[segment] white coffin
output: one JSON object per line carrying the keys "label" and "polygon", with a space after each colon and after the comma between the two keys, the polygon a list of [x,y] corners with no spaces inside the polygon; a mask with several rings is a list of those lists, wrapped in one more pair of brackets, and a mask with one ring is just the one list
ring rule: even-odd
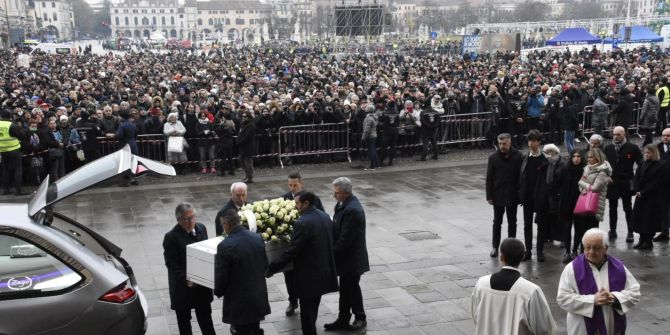
{"label": "white coffin", "polygon": [[210,239],[188,245],[186,250],[187,258],[187,272],[186,279],[199,285],[213,289],[215,278],[214,274],[215,264],[215,256],[217,252],[217,247],[220,242],[223,241],[223,237],[215,237]]}

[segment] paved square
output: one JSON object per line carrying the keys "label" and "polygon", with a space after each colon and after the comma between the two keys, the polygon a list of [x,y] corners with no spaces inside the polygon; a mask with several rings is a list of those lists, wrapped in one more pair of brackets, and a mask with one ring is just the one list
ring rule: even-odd
{"label": "paved square", "polygon": [[[354,193],[358,196],[366,211],[368,249],[372,270],[362,277],[362,288],[369,325],[367,334],[471,334],[474,330],[470,309],[471,290],[478,277],[498,270],[499,262],[489,257],[492,211],[484,196],[485,165],[479,161],[467,163],[439,163],[429,168],[418,169],[411,166],[368,172],[350,170],[342,173],[322,171],[319,176],[304,175],[306,188],[319,196],[331,216],[335,202],[330,193],[330,183],[334,176],[348,175],[354,183]],[[175,224],[174,209],[179,202],[188,201],[196,205],[198,221],[207,225],[210,234],[214,236],[213,217],[226,201],[231,180],[220,178],[204,181],[167,185],[147,185],[134,188],[93,189],[65,201],[57,206],[57,210],[76,219],[94,229],[124,249],[123,255],[133,267],[150,306],[149,334],[177,334],[176,318],[169,308],[167,275],[162,253],[162,236]],[[620,238],[611,246],[610,253],[622,258],[641,284],[642,298],[638,306],[628,313],[629,334],[652,334],[667,333],[670,322],[668,264],[669,244],[657,244],[652,252],[635,251]],[[565,314],[555,303],[558,279],[563,268],[561,261],[563,251],[555,246],[546,247],[547,262],[539,265],[535,260],[521,265],[522,275],[542,287],[561,330],[565,333]],[[262,326],[267,334],[300,334],[299,316],[284,317],[287,296],[282,275],[276,275],[267,282],[272,311]],[[277,197],[285,192],[286,180],[284,176],[260,178],[249,189],[249,200]],[[322,332],[322,324],[334,320],[337,314],[338,294],[323,297],[317,326]],[[215,299],[212,306],[215,326],[219,334],[229,334],[228,326],[221,323],[221,301]],[[624,236],[625,224],[620,224],[619,235]],[[520,213],[518,234],[522,234],[522,220]],[[440,238],[424,239],[430,233],[436,234]],[[421,238],[408,239],[404,233]],[[602,227],[609,227],[606,219]],[[287,169],[276,174],[288,173]]]}

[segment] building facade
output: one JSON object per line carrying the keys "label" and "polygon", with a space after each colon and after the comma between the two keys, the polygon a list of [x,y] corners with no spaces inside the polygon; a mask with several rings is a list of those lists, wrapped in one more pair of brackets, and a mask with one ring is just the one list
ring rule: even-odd
{"label": "building facade", "polygon": [[63,0],[36,0],[34,3],[34,15],[39,37],[43,39],[72,40],[76,38],[75,22],[73,8],[70,2]]}
{"label": "building facade", "polygon": [[177,0],[167,0],[149,1],[145,0],[137,1],[128,0],[119,2],[110,5],[110,12],[112,36],[119,37],[130,37],[138,39],[149,39],[153,31],[160,31],[165,38],[183,38],[189,33],[185,24],[185,12],[184,7],[179,4]]}
{"label": "building facade", "polygon": [[268,4],[263,4],[257,1],[204,1],[195,3],[197,7],[197,30],[199,34],[199,39],[209,38],[218,40],[229,41],[238,41],[245,42],[258,41],[262,34],[263,25],[270,22],[270,18],[272,14],[272,5]]}

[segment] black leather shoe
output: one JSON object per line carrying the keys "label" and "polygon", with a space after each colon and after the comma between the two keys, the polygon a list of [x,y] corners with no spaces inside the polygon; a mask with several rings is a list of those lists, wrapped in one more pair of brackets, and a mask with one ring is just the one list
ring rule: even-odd
{"label": "black leather shoe", "polygon": [[334,322],[330,323],[324,324],[324,328],[326,331],[341,330],[349,330],[350,326],[348,322],[340,320],[341,319],[336,319]]}
{"label": "black leather shoe", "polygon": [[349,330],[352,331],[357,331],[362,329],[366,327],[367,325],[367,321],[362,319],[358,319],[360,320],[356,320],[349,326]]}
{"label": "black leather shoe", "polygon": [[295,312],[298,307],[298,305],[296,304],[292,304],[290,303],[288,307],[287,307],[285,312],[286,316],[290,316],[295,314]]}
{"label": "black leather shoe", "polygon": [[660,233],[660,234],[653,238],[653,242],[663,242],[670,241],[670,235],[667,233]]}
{"label": "black leather shoe", "polygon": [[537,261],[539,262],[543,262],[545,261],[545,257],[543,253],[538,253],[537,257]]}
{"label": "black leather shoe", "polygon": [[633,233],[628,233],[625,241],[627,242],[625,243],[630,243],[634,242],[634,240]]}
{"label": "black leather shoe", "polygon": [[524,254],[523,261],[530,261],[532,256],[532,253],[530,252],[525,252]]}
{"label": "black leather shoe", "polygon": [[493,248],[490,253],[490,257],[494,258],[497,257],[498,257],[499,253],[498,254],[498,250],[497,248]]}

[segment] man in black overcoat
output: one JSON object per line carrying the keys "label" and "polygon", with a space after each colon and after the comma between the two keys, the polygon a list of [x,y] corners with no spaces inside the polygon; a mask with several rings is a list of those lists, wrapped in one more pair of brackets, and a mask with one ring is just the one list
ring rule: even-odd
{"label": "man in black overcoat", "polygon": [[487,169],[486,182],[486,197],[489,204],[493,206],[494,214],[493,225],[491,257],[498,257],[498,249],[501,238],[501,227],[504,213],[507,212],[508,232],[508,237],[516,237],[516,229],[518,198],[518,187],[520,170],[522,159],[522,154],[511,146],[511,135],[507,133],[503,133],[497,136],[498,144],[498,150],[489,156]]}
{"label": "man in black overcoat", "polygon": [[[362,296],[359,282],[361,275],[369,270],[368,254],[366,244],[366,220],[364,211],[358,199],[352,193],[352,185],[350,180],[344,176],[333,180],[334,196],[338,202],[335,208],[333,219],[335,231],[334,236],[334,247],[337,272],[340,279],[339,316],[334,322],[324,325],[326,330],[358,330],[363,328],[367,325]],[[354,323],[350,325],[351,313],[355,316]]]}
{"label": "man in black overcoat", "polygon": [[[301,176],[299,172],[296,171],[289,174],[287,186],[290,190],[281,197],[285,200],[294,200],[295,195],[296,195],[303,191],[304,184]],[[288,294],[289,305],[285,312],[287,316],[293,315],[298,307],[298,300],[295,296],[295,289],[293,286],[293,271],[289,270],[290,271],[283,272]],[[322,203],[318,196],[315,196],[315,201],[314,206],[315,208],[325,212]]]}
{"label": "man in black overcoat", "polygon": [[306,335],[316,335],[316,322],[321,296],[325,294],[337,291],[338,287],[333,248],[333,225],[328,215],[314,207],[315,195],[310,192],[302,192],[295,197],[296,207],[301,215],[294,224],[291,242],[284,254],[268,265],[266,277],[271,276],[292,262],[294,266],[293,273],[295,296],[299,299],[302,331]]}
{"label": "man in black overcoat", "polygon": [[669,232],[670,228],[670,128],[667,128],[662,131],[662,141],[658,145],[657,144],[662,164],[661,183],[661,222],[661,233],[652,239],[655,242],[666,242],[670,240],[670,236]]}
{"label": "man in black overcoat", "polygon": [[618,199],[621,198],[627,225],[627,232],[626,243],[633,243],[632,200],[632,191],[635,163],[639,166],[642,162],[642,155],[638,146],[627,141],[625,128],[618,126],[613,129],[613,142],[605,147],[604,152],[608,161],[612,168],[612,177],[613,182],[608,186],[607,193],[607,197],[609,201],[609,215],[610,221],[609,239],[616,239],[617,235]]}
{"label": "man in black overcoat", "polygon": [[178,326],[180,335],[192,335],[191,318],[191,310],[195,309],[196,317],[202,333],[206,335],[215,335],[211,314],[211,303],[213,299],[212,290],[208,288],[195,284],[186,279],[186,245],[208,239],[206,227],[202,224],[195,221],[196,216],[194,208],[189,203],[180,203],[174,213],[178,222],[169,232],[165,234],[163,243],[165,263],[168,270],[169,291],[171,307],[176,313]]}
{"label": "man in black overcoat", "polygon": [[241,164],[245,172],[245,178],[243,181],[246,183],[253,183],[253,157],[256,153],[256,138],[255,140],[256,132],[256,127],[250,112],[244,112],[242,115],[242,127],[237,137],[237,145]]}
{"label": "man in black overcoat", "polygon": [[267,260],[264,242],[259,235],[243,228],[240,224],[240,219],[236,210],[230,210],[221,217],[221,223],[227,236],[218,246],[215,258],[215,285],[214,294],[218,297],[223,297],[222,321],[234,325],[237,335],[255,335],[261,333],[260,322],[271,312],[268,297],[265,275]]}
{"label": "man in black overcoat", "polygon": [[231,196],[229,200],[226,204],[217,214],[214,221],[216,236],[221,236],[223,232],[223,227],[221,226],[220,219],[224,214],[231,210],[239,211],[243,206],[247,204],[248,189],[246,184],[242,182],[236,182],[231,185]]}

